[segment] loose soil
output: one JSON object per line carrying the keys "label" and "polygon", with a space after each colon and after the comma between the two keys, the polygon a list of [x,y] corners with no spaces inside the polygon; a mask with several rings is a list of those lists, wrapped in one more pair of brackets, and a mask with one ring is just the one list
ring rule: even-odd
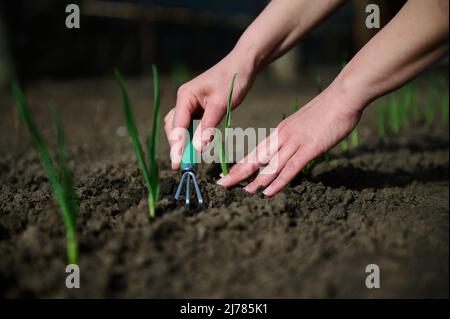
{"label": "loose soil", "polygon": [[[60,107],[68,138],[70,160],[80,204],[80,211],[77,223],[80,248],[81,289],[65,288],[65,248],[64,227],[48,181],[27,135],[18,125],[11,98],[0,97],[0,297],[111,297],[188,298],[249,297],[253,298],[344,297],[370,298],[375,297],[448,297],[449,226],[448,163],[448,125],[436,123],[432,128],[420,123],[382,141],[377,138],[373,110],[368,110],[360,126],[361,147],[347,154],[334,150],[330,161],[318,164],[310,174],[300,176],[284,191],[270,199],[261,194],[249,195],[240,186],[227,191],[216,184],[218,167],[201,165],[198,174],[206,205],[204,210],[186,211],[181,203],[172,200],[180,174],[169,170],[168,147],[162,135],[159,159],[162,170],[161,195],[156,219],[149,221],[146,200],[146,190],[128,138],[119,137],[123,120],[119,94],[115,83],[110,80],[35,83],[26,90],[36,121],[46,137],[54,145],[46,102],[53,101]],[[287,114],[291,112],[296,90],[288,88],[271,89],[259,83],[242,106],[233,113],[233,126],[274,127]],[[150,82],[145,80],[127,80],[141,133],[149,122]],[[381,272],[381,289],[367,289],[365,284],[367,264],[378,264]],[[173,88],[168,88],[163,99],[163,112],[173,105]],[[313,97],[313,88],[304,85],[301,96]]]}

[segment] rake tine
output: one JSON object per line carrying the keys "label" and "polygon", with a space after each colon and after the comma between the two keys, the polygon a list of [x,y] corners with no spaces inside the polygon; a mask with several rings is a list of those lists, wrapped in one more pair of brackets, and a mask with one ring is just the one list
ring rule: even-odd
{"label": "rake tine", "polygon": [[188,172],[187,176],[186,189],[185,204],[187,209],[191,208],[190,207],[190,175]]}
{"label": "rake tine", "polygon": [[203,199],[200,190],[195,174],[193,172],[189,172],[189,174],[192,178],[196,194],[198,202],[199,207],[202,208],[203,208]]}
{"label": "rake tine", "polygon": [[178,200],[182,190],[184,180],[186,179],[186,174],[185,172],[182,176],[179,184],[175,195],[175,199]]}

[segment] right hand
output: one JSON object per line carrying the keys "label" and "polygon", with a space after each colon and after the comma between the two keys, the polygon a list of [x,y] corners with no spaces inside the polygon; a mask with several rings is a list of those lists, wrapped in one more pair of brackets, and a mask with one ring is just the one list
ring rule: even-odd
{"label": "right hand", "polygon": [[231,107],[235,108],[242,102],[249,90],[254,80],[254,73],[251,69],[251,65],[245,63],[232,52],[210,69],[188,82],[182,85],[178,90],[177,95],[176,106],[169,111],[164,120],[166,133],[171,149],[170,155],[172,164],[172,169],[176,170],[179,168],[182,156],[184,143],[180,143],[180,128],[187,129],[191,122],[194,112],[203,113],[201,120],[194,134],[193,141],[194,147],[200,152],[210,143],[214,136],[214,130],[226,113],[227,102],[233,76],[237,73],[233,93]]}

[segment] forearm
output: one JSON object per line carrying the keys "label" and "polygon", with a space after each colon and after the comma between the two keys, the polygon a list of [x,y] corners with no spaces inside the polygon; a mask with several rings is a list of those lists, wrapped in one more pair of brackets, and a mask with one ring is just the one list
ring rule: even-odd
{"label": "forearm", "polygon": [[363,47],[336,79],[332,85],[339,88],[345,96],[349,96],[359,102],[353,105],[365,106],[373,100],[397,88],[434,63],[445,55],[448,51],[448,35],[449,29],[448,0],[434,0],[430,1],[420,0],[409,0],[393,20],[370,41]]}
{"label": "forearm", "polygon": [[290,0],[272,0],[263,11],[246,30],[241,37],[233,50],[234,55],[242,58],[252,69],[255,73],[282,55],[287,51],[294,46],[297,41],[322,21],[326,17],[337,9],[346,0],[298,0],[294,1]]}

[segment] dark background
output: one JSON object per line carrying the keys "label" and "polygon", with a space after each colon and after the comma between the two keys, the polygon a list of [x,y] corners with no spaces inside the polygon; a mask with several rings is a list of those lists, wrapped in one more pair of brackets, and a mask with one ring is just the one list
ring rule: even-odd
{"label": "dark background", "polygon": [[[1,1],[0,8],[0,42],[1,57],[8,60],[2,64],[11,66],[3,68],[3,77],[16,77],[24,82],[44,78],[61,79],[65,78],[110,76],[114,66],[119,66],[127,75],[141,75],[146,73],[152,63],[156,63],[163,73],[197,73],[211,66],[225,55],[232,48],[242,32],[267,4],[267,0],[238,1],[212,0],[136,0],[132,1],[108,0],[61,1],[55,0],[21,0],[16,1]],[[404,1],[378,1],[352,0],[300,43],[296,53],[298,60],[295,67],[300,68],[316,64],[339,64],[346,60],[374,34],[364,27],[365,5],[374,2],[381,6],[383,25],[403,5]],[[67,15],[64,8],[71,3],[79,4],[81,13],[81,29],[66,29],[65,22]]]}

